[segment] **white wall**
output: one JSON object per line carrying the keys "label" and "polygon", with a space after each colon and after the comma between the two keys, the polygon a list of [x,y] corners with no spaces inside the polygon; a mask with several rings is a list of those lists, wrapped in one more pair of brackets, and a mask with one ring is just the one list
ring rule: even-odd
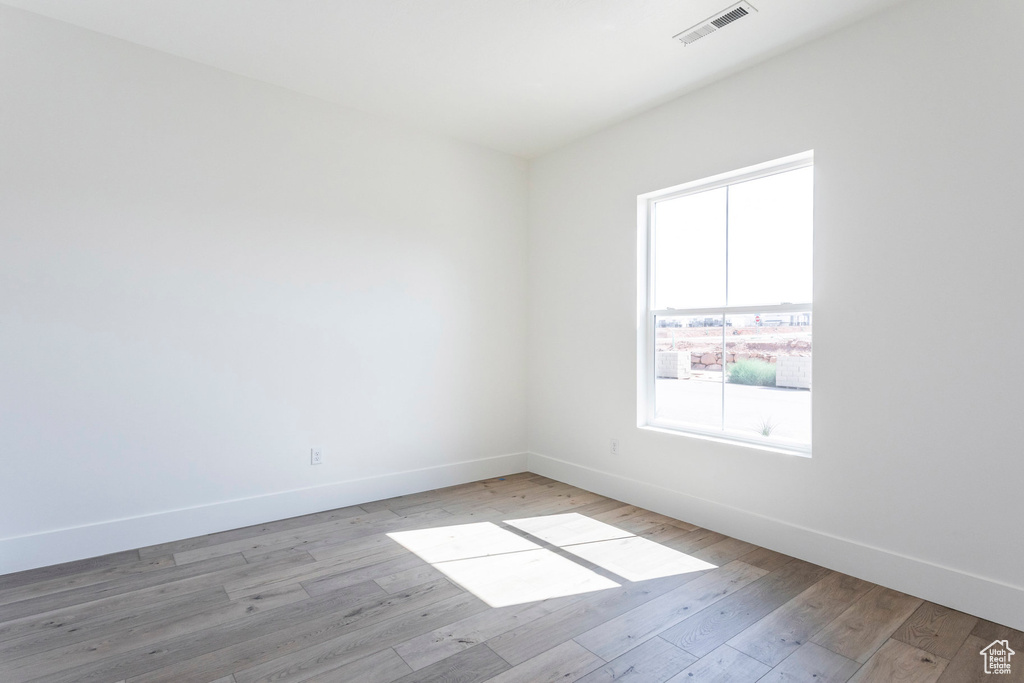
{"label": "white wall", "polygon": [[[9,8],[0,7],[0,571],[8,571],[524,469],[525,355],[526,163],[513,157],[391,126],[322,102]],[[312,444],[325,448],[326,464],[313,468],[307,462]]]}
{"label": "white wall", "polygon": [[[1016,346],[1024,337],[1024,229],[1024,137],[1018,133],[1023,116],[1024,4],[1017,0],[921,0],[895,8],[531,163],[529,461],[532,469],[1008,624],[1024,627],[1024,548],[1017,529],[1024,514],[1024,421],[1020,418],[1024,368]],[[814,424],[812,460],[637,429],[636,422],[636,195],[813,148],[816,162]],[[864,348],[886,347],[886,362],[868,360]],[[620,456],[609,455],[608,438],[620,438]],[[700,58],[697,44],[679,59]]]}
{"label": "white wall", "polygon": [[[392,126],[298,95],[4,7],[0,15],[0,573],[521,469],[529,419],[530,468],[1018,627],[1024,626],[1023,547],[1019,540],[1024,431],[1017,396],[1024,372],[1012,359],[1022,332],[1024,200],[1016,185],[1024,173],[1022,69],[1024,6],[1015,0],[918,0],[757,67],[531,163],[528,269],[525,164],[513,158]],[[636,195],[811,148],[816,154],[814,458],[803,460],[636,428]],[[861,361],[863,345],[885,339],[890,363]],[[326,465],[306,465],[313,444],[325,447]],[[621,456],[608,454],[608,437],[620,438]],[[699,43],[680,58],[699,58]]]}

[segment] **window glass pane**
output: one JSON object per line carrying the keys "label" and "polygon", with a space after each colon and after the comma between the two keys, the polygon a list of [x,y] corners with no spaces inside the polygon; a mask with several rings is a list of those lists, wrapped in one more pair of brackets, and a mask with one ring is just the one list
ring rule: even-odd
{"label": "window glass pane", "polygon": [[656,418],[703,429],[721,430],[723,387],[722,350],[723,315],[709,317],[687,317],[683,316],[657,317],[655,323],[655,398]]}
{"label": "window glass pane", "polygon": [[654,206],[655,218],[655,275],[656,309],[717,307],[725,305],[726,241],[726,188],[722,188],[658,202]]}
{"label": "window glass pane", "polygon": [[794,314],[727,315],[726,351],[727,371],[725,389],[724,430],[748,438],[762,437],[781,446],[809,445],[811,440],[811,317],[810,312]]}
{"label": "window glass pane", "polygon": [[741,306],[785,303],[810,303],[812,297],[813,169],[808,167],[764,177],[730,186],[728,205],[728,305]]}

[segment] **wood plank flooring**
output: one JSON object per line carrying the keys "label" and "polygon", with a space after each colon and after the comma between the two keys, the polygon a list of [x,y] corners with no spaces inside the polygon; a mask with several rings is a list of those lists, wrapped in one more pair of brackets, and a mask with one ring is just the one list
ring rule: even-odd
{"label": "wood plank flooring", "polygon": [[828,683],[890,681],[953,683],[986,680],[979,650],[999,638],[1021,653],[1006,681],[1024,681],[1024,633],[528,472],[360,505],[0,577],[0,681],[68,683],[377,683],[437,681],[471,683],[752,681]]}

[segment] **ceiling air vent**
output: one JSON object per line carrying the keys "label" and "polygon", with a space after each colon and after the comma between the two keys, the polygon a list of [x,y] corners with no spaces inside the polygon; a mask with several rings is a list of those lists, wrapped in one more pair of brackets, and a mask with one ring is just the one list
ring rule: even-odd
{"label": "ceiling air vent", "polygon": [[684,44],[688,45],[724,27],[757,11],[752,5],[744,1],[731,6],[694,26],[674,36],[678,40]]}

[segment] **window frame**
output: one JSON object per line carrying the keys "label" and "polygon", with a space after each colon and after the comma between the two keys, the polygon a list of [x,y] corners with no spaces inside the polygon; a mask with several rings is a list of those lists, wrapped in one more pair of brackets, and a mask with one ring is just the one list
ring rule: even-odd
{"label": "window frame", "polygon": [[[776,452],[811,457],[811,444],[777,443],[763,437],[743,435],[719,429],[703,428],[656,417],[656,325],[658,317],[694,316],[723,317],[722,348],[724,354],[727,347],[725,318],[731,315],[756,313],[761,315],[809,313],[813,324],[813,301],[755,306],[729,306],[683,309],[653,309],[656,276],[655,207],[657,203],[721,188],[760,178],[814,166],[814,152],[805,152],[637,196],[638,224],[638,346],[637,362],[638,382],[637,427],[679,435],[689,436]],[[728,245],[726,245],[726,277],[728,277]],[[813,359],[810,370],[813,378]]]}

